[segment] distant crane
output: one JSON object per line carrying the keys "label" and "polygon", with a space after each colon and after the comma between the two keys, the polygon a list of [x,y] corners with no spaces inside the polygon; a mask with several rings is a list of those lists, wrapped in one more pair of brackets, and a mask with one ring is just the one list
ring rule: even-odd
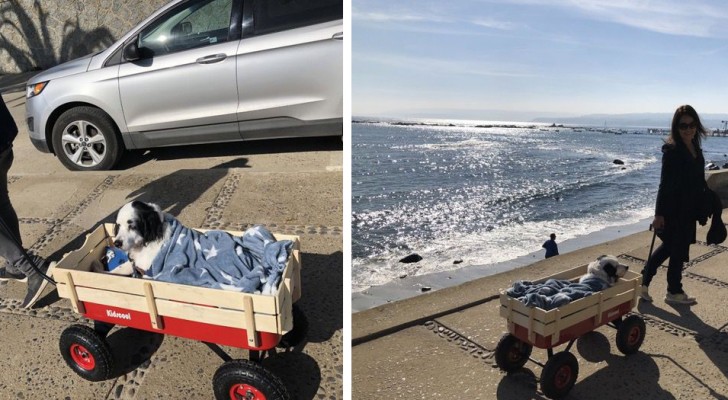
{"label": "distant crane", "polygon": [[723,128],[723,132],[725,133],[728,129],[728,121],[724,120],[721,121]]}

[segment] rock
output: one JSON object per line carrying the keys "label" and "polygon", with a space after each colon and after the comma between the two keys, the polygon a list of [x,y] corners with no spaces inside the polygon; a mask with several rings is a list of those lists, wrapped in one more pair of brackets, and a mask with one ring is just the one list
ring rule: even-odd
{"label": "rock", "polygon": [[418,262],[423,259],[422,258],[421,256],[415,253],[413,253],[399,260],[399,262],[404,263],[414,263]]}
{"label": "rock", "polygon": [[457,259],[459,260],[454,260],[453,264],[459,264],[463,262],[463,260],[461,259]]}
{"label": "rock", "polygon": [[612,161],[614,162],[613,163],[618,165],[622,165],[625,163],[622,160],[616,159]]}
{"label": "rock", "polygon": [[398,277],[401,279],[403,279],[407,277],[409,275],[405,274],[403,274]]}
{"label": "rock", "polygon": [[420,289],[422,293],[423,292],[427,292],[431,290],[431,287],[427,286],[425,286]]}

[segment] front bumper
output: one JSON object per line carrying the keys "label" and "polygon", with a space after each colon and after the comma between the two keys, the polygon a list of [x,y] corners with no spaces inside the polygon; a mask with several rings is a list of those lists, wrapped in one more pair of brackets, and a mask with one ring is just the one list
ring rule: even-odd
{"label": "front bumper", "polygon": [[45,153],[51,153],[50,148],[49,150],[48,143],[43,139],[36,139],[32,137],[29,138],[31,142],[37,150],[38,150]]}

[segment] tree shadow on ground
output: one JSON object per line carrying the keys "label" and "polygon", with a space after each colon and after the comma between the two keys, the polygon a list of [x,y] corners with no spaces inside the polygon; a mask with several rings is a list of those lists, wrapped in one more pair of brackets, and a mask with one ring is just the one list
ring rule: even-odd
{"label": "tree shadow on ground", "polygon": [[27,71],[45,69],[59,64],[106,48],[116,40],[108,28],[100,27],[90,30],[81,29],[79,17],[74,21],[67,20],[63,23],[61,44],[57,55],[53,52],[54,35],[49,31],[49,13],[45,11],[40,1],[34,1],[33,6],[38,24],[34,23],[34,18],[27,12],[19,0],[8,0],[0,4],[0,20],[5,29],[14,31],[25,40],[28,50],[0,32],[0,49],[6,51],[21,71]]}

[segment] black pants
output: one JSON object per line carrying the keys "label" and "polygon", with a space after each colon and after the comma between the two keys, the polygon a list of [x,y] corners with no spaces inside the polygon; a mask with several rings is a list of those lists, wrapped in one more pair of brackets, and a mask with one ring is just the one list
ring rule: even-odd
{"label": "black pants", "polygon": [[683,293],[682,285],[681,281],[683,264],[688,257],[690,243],[680,243],[676,241],[670,245],[663,242],[652,254],[642,270],[643,282],[643,286],[649,286],[652,279],[655,275],[660,265],[669,257],[668,270],[667,274],[668,292],[674,294]]}
{"label": "black pants", "polygon": [[6,232],[4,228],[0,226],[0,255],[8,262],[6,265],[8,272],[15,273],[22,273],[27,276],[34,272],[31,265],[24,257],[18,246],[8,234],[8,233],[14,236],[18,243],[22,246],[22,241],[20,233],[18,217],[10,200],[8,190],[8,173],[14,159],[12,147],[0,152],[0,217],[10,232]]}

